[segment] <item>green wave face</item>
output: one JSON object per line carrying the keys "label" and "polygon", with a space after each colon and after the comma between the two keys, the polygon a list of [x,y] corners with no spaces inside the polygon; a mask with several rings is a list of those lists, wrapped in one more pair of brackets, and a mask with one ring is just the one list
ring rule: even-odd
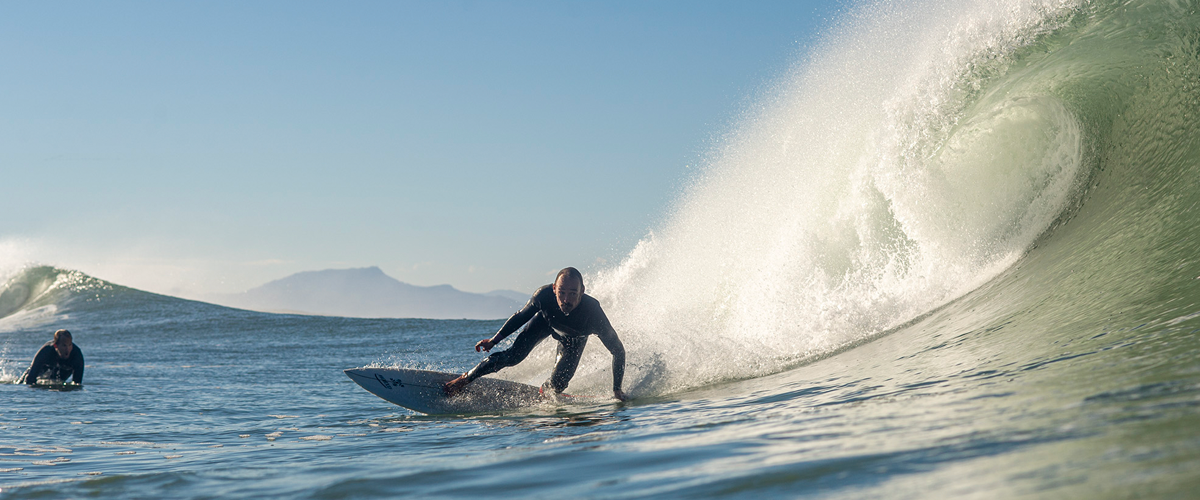
{"label": "green wave face", "polygon": [[[1081,160],[1071,200],[1021,260],[1001,278],[971,295],[970,302],[1003,302],[1019,296],[1008,308],[1030,326],[1054,324],[1057,331],[1101,331],[1121,325],[1173,324],[1195,312],[1200,294],[1200,256],[1196,209],[1200,201],[1200,16],[1193,2],[1093,2],[1078,8],[1065,25],[1021,50],[1003,73],[980,81],[982,92],[965,110],[963,124],[956,127],[944,144],[953,151],[957,137],[978,135],[971,125],[999,109],[1025,109],[1031,100],[1051,100],[1072,118],[1080,134]],[[1021,148],[1028,144],[1036,151],[1058,127],[1029,120],[1025,131],[984,130],[998,142],[1019,138],[1006,148],[1013,153],[991,155],[999,166],[1014,158],[1013,170],[1035,164]],[[980,182],[979,189],[990,189],[1005,182]],[[1041,181],[1036,175],[1027,177],[1035,184]]]}

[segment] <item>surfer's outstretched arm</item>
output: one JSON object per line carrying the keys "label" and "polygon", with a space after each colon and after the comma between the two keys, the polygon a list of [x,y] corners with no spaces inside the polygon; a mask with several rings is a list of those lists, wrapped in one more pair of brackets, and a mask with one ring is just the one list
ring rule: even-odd
{"label": "surfer's outstretched arm", "polygon": [[622,386],[625,366],[625,350],[621,341],[605,315],[601,312],[598,319],[600,328],[597,334],[603,344],[612,355],[613,391],[615,398],[619,400],[624,401],[628,399],[622,390]]}
{"label": "surfer's outstretched arm", "polygon": [[83,384],[83,377],[85,365],[81,348],[80,350],[77,346],[73,349],[70,361],[73,367],[72,378],[73,382],[77,384]]}
{"label": "surfer's outstretched arm", "polygon": [[524,325],[535,316],[540,309],[535,301],[536,295],[522,309],[513,314],[493,337],[479,341],[475,346],[476,351],[491,351],[489,350]]}
{"label": "surfer's outstretched arm", "polygon": [[31,385],[35,385],[39,377],[49,370],[53,363],[56,354],[52,344],[46,344],[36,353],[31,365],[24,374],[19,382]]}

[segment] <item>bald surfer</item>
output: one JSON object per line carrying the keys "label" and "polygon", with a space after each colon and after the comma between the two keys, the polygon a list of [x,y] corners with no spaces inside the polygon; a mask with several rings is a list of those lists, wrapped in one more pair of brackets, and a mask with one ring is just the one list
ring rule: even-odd
{"label": "bald surfer", "polygon": [[69,376],[75,384],[83,384],[84,364],[84,359],[81,348],[73,344],[72,335],[68,330],[60,329],[55,332],[52,341],[45,344],[36,354],[29,368],[17,382],[35,386],[39,378],[45,378],[65,382]]}
{"label": "bald surfer", "polygon": [[543,393],[550,388],[555,396],[565,390],[576,370],[589,336],[596,335],[612,356],[613,392],[615,398],[624,401],[627,397],[622,390],[625,361],[624,347],[597,300],[585,294],[582,276],[574,267],[567,267],[559,272],[554,283],[540,287],[524,307],[510,317],[493,337],[479,341],[475,347],[476,351],[489,351],[508,336],[520,329],[516,339],[509,349],[491,354],[469,371],[445,384],[443,388],[447,395],[455,395],[477,378],[520,363],[545,338],[552,337],[559,342],[555,368],[550,378],[542,386]]}

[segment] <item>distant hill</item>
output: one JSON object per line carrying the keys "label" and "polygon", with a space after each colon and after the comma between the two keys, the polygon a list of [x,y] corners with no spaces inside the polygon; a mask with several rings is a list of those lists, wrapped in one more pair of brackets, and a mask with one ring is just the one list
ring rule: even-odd
{"label": "distant hill", "polygon": [[523,293],[510,290],[496,290],[483,295],[502,297],[517,301],[522,307],[531,297],[533,292]]}
{"label": "distant hill", "polygon": [[206,297],[209,301],[223,305],[251,310],[351,317],[393,318],[468,319],[495,319],[506,318],[523,306],[529,295],[509,290],[500,290],[483,294],[460,291],[449,285],[425,287],[407,284],[390,277],[377,267],[301,272],[237,294],[220,294]]}

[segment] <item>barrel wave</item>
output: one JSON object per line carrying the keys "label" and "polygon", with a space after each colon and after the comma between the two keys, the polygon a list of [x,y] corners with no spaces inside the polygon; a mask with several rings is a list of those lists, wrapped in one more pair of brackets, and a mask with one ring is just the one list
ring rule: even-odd
{"label": "barrel wave", "polygon": [[[87,389],[51,395],[0,383],[12,403],[0,413],[1,486],[10,497],[117,496],[332,498],[443,497],[720,498],[1191,498],[1200,485],[1200,193],[1200,7],[1194,1],[1016,0],[1007,2],[929,1],[867,3],[852,10],[800,61],[761,95],[709,152],[675,205],[623,261],[585,276],[589,292],[601,301],[627,347],[626,404],[611,403],[609,355],[597,341],[589,346],[569,392],[598,396],[596,405],[534,408],[500,415],[420,416],[380,401],[345,379],[340,370],[366,364],[464,371],[480,359],[470,347],[502,322],[336,318],[248,312],[147,293],[54,267],[26,267],[0,279],[0,380],[11,382],[54,328],[70,328],[89,359]],[[539,385],[554,363],[549,342],[522,364],[496,375]],[[67,429],[31,432],[33,422],[58,418],[68,405],[75,412]]]}
{"label": "barrel wave", "polygon": [[[956,301],[989,303],[986,309],[955,315],[955,325],[1004,323],[1012,336],[1027,328],[1073,331],[1072,321],[1092,320],[1085,329],[1095,329],[1132,302],[1131,289],[1158,296],[1166,285],[1179,299],[1172,309],[1188,315],[1197,274],[1194,221],[1197,190],[1198,44],[1194,3],[1054,2],[926,2],[897,6],[886,2],[861,8],[773,90],[714,151],[673,214],[617,268],[601,273],[594,291],[619,312],[620,328],[638,332],[636,351],[655,351],[666,368],[665,387],[682,387],[777,372],[898,329]],[[1008,317],[1020,309],[1032,324],[1013,324]]]}

